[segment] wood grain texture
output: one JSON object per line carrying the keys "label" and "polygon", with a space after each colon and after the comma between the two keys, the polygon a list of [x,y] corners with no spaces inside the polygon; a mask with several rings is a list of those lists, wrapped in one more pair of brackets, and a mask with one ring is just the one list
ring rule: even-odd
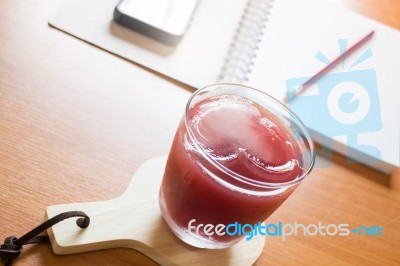
{"label": "wood grain texture", "polygon": [[254,263],[263,251],[265,240],[263,236],[255,236],[249,242],[244,239],[232,247],[224,249],[198,249],[185,244],[174,235],[163,220],[159,205],[158,194],[168,156],[160,156],[144,162],[133,176],[127,188],[123,194],[113,199],[99,202],[63,204],[48,207],[46,211],[46,217],[51,218],[63,212],[77,210],[84,211],[90,218],[90,227],[82,229],[76,225],[76,220],[72,219],[56,225],[48,230],[53,250],[56,254],[71,254],[97,250],[125,247],[134,249],[151,258],[156,262],[162,265],[187,265],[200,266],[212,264],[216,266],[232,265],[233,266],[250,265]]}
{"label": "wood grain texture", "polygon": [[[48,20],[62,1],[36,0],[19,1],[5,0],[0,2],[0,238],[14,234],[19,236],[43,221],[43,213],[47,206],[71,202],[84,202],[106,200],[120,195],[125,189],[132,175],[141,163],[150,158],[167,153],[190,91],[187,87],[141,68],[47,26]],[[348,223],[355,226],[364,225],[380,225],[384,227],[384,237],[293,237],[285,240],[269,237],[263,253],[256,265],[396,265],[400,260],[400,170],[389,177],[376,173],[363,166],[348,164],[341,156],[336,156],[334,165],[329,169],[316,169],[282,207],[269,218],[268,222],[337,223]],[[127,249],[117,249],[62,256],[54,255],[49,245],[26,247],[25,252],[14,265],[154,265],[153,261],[133,250]],[[400,0],[341,0],[340,2],[373,18],[400,29]]]}

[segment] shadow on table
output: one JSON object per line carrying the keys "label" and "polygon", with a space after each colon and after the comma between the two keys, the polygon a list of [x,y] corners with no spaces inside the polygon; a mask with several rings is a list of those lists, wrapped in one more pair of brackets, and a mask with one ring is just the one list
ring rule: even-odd
{"label": "shadow on table", "polygon": [[384,187],[400,191],[400,169],[396,170],[389,175],[382,173],[374,169],[363,164],[351,161],[345,156],[334,152],[333,154],[329,151],[325,149],[317,149],[316,167],[327,168],[331,167],[332,162],[336,164],[346,168],[350,171],[358,174],[369,180],[370,180]]}

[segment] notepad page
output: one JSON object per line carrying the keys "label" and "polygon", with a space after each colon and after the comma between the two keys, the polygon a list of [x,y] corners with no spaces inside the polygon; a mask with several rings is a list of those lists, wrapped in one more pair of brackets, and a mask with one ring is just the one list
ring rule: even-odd
{"label": "notepad page", "polygon": [[[286,82],[290,79],[312,76],[325,66],[323,57],[331,61],[340,54],[338,39],[347,39],[349,46],[359,40],[371,30],[376,30],[373,38],[366,43],[346,59],[333,70],[329,74],[371,69],[375,72],[378,88],[380,109],[382,120],[382,129],[378,131],[362,133],[357,136],[358,144],[366,144],[376,146],[382,152],[382,160],[393,166],[399,167],[400,100],[400,86],[398,81],[400,65],[400,35],[399,31],[348,10],[327,0],[276,0],[271,12],[252,71],[249,75],[249,84],[267,92],[279,99],[283,99],[286,92]],[[357,60],[369,47],[373,54],[366,60],[352,66]],[[344,150],[347,143],[346,136],[339,136],[336,140]],[[305,95],[318,93],[315,85]],[[325,132],[322,128],[319,133],[329,136],[329,132]],[[320,51],[319,60],[315,57]]]}
{"label": "notepad page", "polygon": [[118,0],[65,0],[63,4],[50,20],[51,25],[81,39],[122,57],[189,85],[198,88],[208,85],[217,81],[227,53],[248,0],[234,0],[230,1],[220,0],[200,0],[198,7],[188,30],[179,44],[175,48],[165,45],[119,25],[113,22],[113,12]]}

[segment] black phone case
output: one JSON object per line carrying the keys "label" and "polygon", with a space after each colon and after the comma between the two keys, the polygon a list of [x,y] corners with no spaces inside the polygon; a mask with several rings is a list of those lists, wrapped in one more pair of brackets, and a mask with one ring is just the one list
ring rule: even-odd
{"label": "black phone case", "polygon": [[115,8],[113,14],[114,21],[121,25],[140,33],[154,39],[164,43],[168,45],[177,45],[180,41],[184,35],[175,35],[171,33],[166,32],[143,22],[127,15],[121,12],[118,8],[119,4]]}

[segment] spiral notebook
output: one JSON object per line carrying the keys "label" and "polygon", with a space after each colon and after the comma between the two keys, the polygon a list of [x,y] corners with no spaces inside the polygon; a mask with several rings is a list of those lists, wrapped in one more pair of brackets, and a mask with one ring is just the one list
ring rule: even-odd
{"label": "spiral notebook", "polygon": [[[337,55],[346,43],[352,44],[372,29],[376,30],[374,36],[364,47],[347,58],[346,62],[362,61],[355,65],[343,64],[332,72],[338,75],[353,71],[374,70],[379,88],[379,96],[382,128],[375,128],[373,132],[365,132],[356,136],[356,141],[351,141],[344,136],[335,137],[333,149],[345,154],[351,149],[356,160],[370,165],[372,158],[373,166],[387,173],[400,165],[400,129],[399,106],[396,101],[400,98],[396,72],[400,67],[400,36],[399,31],[345,9],[327,0],[201,0],[190,27],[180,43],[175,47],[167,46],[118,25],[112,21],[112,13],[119,0],[66,0],[50,21],[50,25],[110,52],[196,88],[222,80],[249,84],[270,94],[279,99],[283,99],[289,83],[314,74]],[[321,142],[332,138],[325,130],[330,127],[318,128],[308,125],[316,139]],[[381,151],[380,158],[361,148],[364,144],[376,146]],[[362,55],[369,47],[373,56]],[[365,56],[369,60],[360,60]],[[314,93],[310,87],[310,94]]]}

